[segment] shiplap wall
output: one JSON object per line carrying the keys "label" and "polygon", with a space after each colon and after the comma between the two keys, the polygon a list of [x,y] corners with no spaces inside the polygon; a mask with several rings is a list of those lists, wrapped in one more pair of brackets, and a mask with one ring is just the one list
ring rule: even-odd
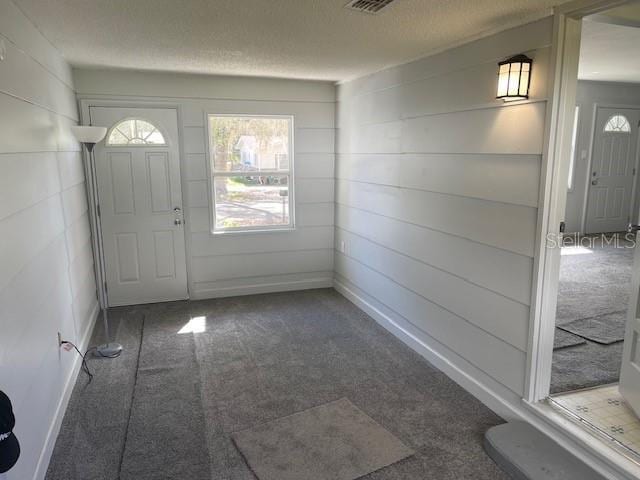
{"label": "shiplap wall", "polygon": [[5,60],[0,63],[0,225],[0,388],[12,398],[16,417],[16,434],[21,442],[22,452],[18,464],[5,475],[8,480],[43,478],[78,365],[76,354],[58,349],[57,332],[85,349],[97,311],[91,244],[84,187],[84,170],[79,146],[72,136],[69,127],[77,122],[78,114],[70,69],[60,55],[9,0],[0,0],[0,39],[6,46]]}
{"label": "shiplap wall", "polygon": [[[582,232],[582,222],[586,205],[586,195],[590,179],[589,162],[589,154],[593,140],[592,134],[594,115],[597,105],[608,106],[619,106],[640,107],[640,85],[636,84],[587,81],[578,81],[577,96],[577,104],[580,108],[579,110],[578,129],[576,141],[576,154],[574,160],[574,181],[572,190],[568,192],[565,216],[566,232]],[[636,190],[635,210],[637,213],[640,203],[640,190]]]}
{"label": "shiplap wall", "polygon": [[[273,79],[222,77],[197,75],[89,70],[74,70],[76,89],[80,98],[95,102],[109,100],[124,104],[145,102],[177,105],[180,110],[180,129],[182,140],[183,199],[187,222],[187,253],[190,295],[193,299],[331,286],[333,276],[335,87],[332,83]],[[206,113],[251,114],[294,114],[296,230],[288,232],[212,235],[208,188]]]}
{"label": "shiplap wall", "polygon": [[[546,104],[548,67],[553,21],[548,18],[425,58],[339,85],[337,111],[336,202],[336,288],[374,316],[397,335],[449,372],[453,371],[482,398],[489,393],[507,403],[520,401],[524,389],[533,261]],[[534,58],[530,101],[509,104],[496,100],[497,62],[520,52]]]}

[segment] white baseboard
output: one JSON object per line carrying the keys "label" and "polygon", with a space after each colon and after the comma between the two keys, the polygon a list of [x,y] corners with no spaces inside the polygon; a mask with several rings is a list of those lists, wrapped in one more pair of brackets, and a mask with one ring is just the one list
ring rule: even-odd
{"label": "white baseboard", "polygon": [[[62,422],[81,367],[81,360],[79,356],[76,356],[72,367],[68,375],[64,386],[63,393],[58,403],[54,417],[49,428],[43,448],[39,457],[38,463],[34,475],[33,480],[44,480],[49,463],[61,426]],[[78,347],[83,352],[87,350],[100,310],[99,305],[97,301],[90,315],[91,318],[85,330],[81,336]]]}
{"label": "white baseboard", "polygon": [[300,290],[320,288],[329,288],[333,286],[333,279],[326,277],[292,281],[265,283],[250,284],[239,286],[205,289],[197,289],[192,293],[191,298],[193,300],[239,296]]}
{"label": "white baseboard", "polygon": [[616,480],[640,478],[634,474],[640,470],[614,453],[606,446],[599,447],[598,441],[585,432],[581,427],[573,426],[569,420],[564,419],[558,414],[548,413],[549,407],[533,407],[526,405],[522,399],[501,394],[476,378],[445,356],[435,348],[405,329],[392,318],[373,304],[372,299],[367,299],[365,295],[336,278],[333,287],[346,298],[369,315],[378,323],[426,359],[489,408],[506,420],[513,421],[526,421],[548,436],[561,446],[600,473],[606,478]]}

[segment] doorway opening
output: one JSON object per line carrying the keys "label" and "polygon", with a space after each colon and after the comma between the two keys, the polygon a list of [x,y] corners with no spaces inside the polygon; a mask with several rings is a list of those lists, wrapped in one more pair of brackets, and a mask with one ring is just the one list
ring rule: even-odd
{"label": "doorway opening", "polygon": [[637,342],[633,326],[638,316],[636,270],[640,269],[636,248],[636,233],[640,215],[640,189],[638,183],[639,130],[640,126],[640,63],[631,53],[640,42],[640,4],[634,3],[583,17],[575,108],[572,120],[573,125],[569,157],[562,160],[567,164],[566,203],[560,236],[550,239],[560,251],[550,382],[550,404],[569,417],[585,426],[635,461],[640,462],[640,406],[633,391],[640,388],[640,370],[635,366],[631,343]]}

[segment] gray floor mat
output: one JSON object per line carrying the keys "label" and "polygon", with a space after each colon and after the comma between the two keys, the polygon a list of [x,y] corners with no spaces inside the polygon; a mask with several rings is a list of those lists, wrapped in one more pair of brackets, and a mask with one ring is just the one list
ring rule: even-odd
{"label": "gray floor mat", "polygon": [[585,318],[576,320],[557,326],[557,328],[597,343],[604,345],[608,345],[619,342],[624,340],[624,336],[626,323],[626,311],[618,311],[589,318]]}
{"label": "gray floor mat", "polygon": [[233,434],[232,438],[256,475],[261,480],[295,480],[306,478],[317,480],[353,480],[397,462],[416,453],[395,436],[355,406],[346,397],[338,400],[315,407]]}
{"label": "gray floor mat", "polygon": [[586,340],[583,338],[558,328],[556,328],[554,338],[554,350],[556,350],[586,344]]}

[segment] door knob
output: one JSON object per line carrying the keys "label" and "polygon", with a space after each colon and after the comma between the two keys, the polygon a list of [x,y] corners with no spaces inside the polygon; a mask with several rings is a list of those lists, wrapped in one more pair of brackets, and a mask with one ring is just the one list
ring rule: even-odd
{"label": "door knob", "polygon": [[181,213],[181,208],[179,207],[175,207],[174,209],[174,213],[179,214]]}
{"label": "door knob", "polygon": [[627,227],[627,231],[628,233],[632,233],[640,231],[640,225],[636,225],[629,223]]}
{"label": "door knob", "polygon": [[180,219],[175,219],[174,222],[175,225],[180,225],[182,224],[182,220]]}
{"label": "door knob", "polygon": [[598,180],[597,179],[593,179],[595,180],[592,180],[591,185],[595,185],[594,186],[598,184]]}

